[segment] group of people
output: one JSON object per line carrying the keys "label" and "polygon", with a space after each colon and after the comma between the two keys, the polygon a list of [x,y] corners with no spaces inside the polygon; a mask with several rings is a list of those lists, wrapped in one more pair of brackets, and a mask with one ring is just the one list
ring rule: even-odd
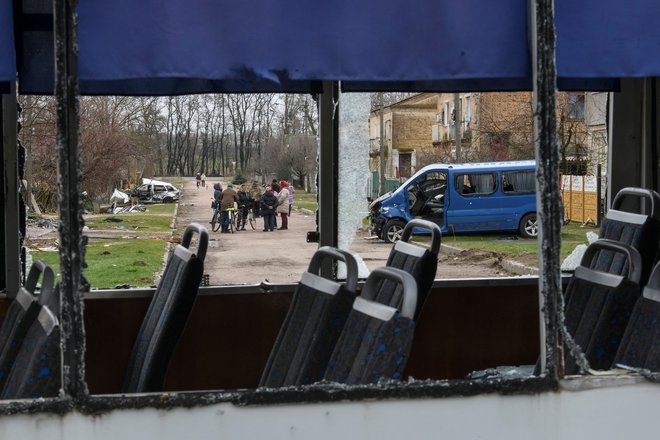
{"label": "group of people", "polygon": [[[214,200],[220,210],[221,218],[221,233],[229,233],[229,224],[227,210],[237,204],[240,212],[240,224],[236,224],[236,231],[245,231],[245,224],[251,207],[255,218],[262,216],[264,220],[263,232],[270,232],[276,230],[288,230],[288,219],[291,213],[294,189],[285,179],[278,182],[275,178],[270,185],[266,186],[263,193],[255,181],[250,192],[245,183],[241,184],[238,191],[234,190],[233,184],[229,183],[224,191],[220,183],[214,183]],[[277,225],[277,214],[281,215],[281,223],[279,229]]]}
{"label": "group of people", "polygon": [[196,182],[197,188],[204,187],[205,187],[206,176],[205,173],[201,172],[203,173],[197,173],[196,176]]}

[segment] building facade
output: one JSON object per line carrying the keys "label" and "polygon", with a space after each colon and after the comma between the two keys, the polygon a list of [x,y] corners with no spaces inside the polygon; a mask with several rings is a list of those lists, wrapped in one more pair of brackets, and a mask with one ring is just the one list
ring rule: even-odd
{"label": "building facade", "polygon": [[[420,168],[431,163],[480,162],[534,159],[532,92],[482,92],[478,93],[421,93],[383,108],[385,171],[386,177],[404,180]],[[560,92],[557,99],[558,142],[562,161],[562,173],[585,174],[591,165],[603,162],[605,149],[605,95],[580,92]],[[380,170],[380,111],[375,109],[369,116],[371,171]],[[461,141],[457,146],[457,136]]]}
{"label": "building facade", "polygon": [[[421,93],[383,108],[383,153],[385,157],[385,176],[389,179],[406,179],[414,173],[418,167],[417,153],[432,147],[431,125],[435,122],[437,105],[435,94]],[[376,171],[380,169],[381,121],[380,110],[371,111],[369,119],[370,147],[370,171]]]}

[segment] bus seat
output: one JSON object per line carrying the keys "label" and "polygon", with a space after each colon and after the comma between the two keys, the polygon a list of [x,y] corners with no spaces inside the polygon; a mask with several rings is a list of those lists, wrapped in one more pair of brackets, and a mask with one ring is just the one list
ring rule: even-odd
{"label": "bus seat", "polygon": [[[432,286],[437,271],[438,255],[441,243],[441,231],[438,225],[430,221],[414,219],[406,224],[401,239],[394,244],[385,266],[400,269],[412,275],[417,284],[417,305],[413,319],[418,319],[426,298]],[[382,280],[379,284],[375,300],[380,303],[395,307],[401,300],[402,284],[388,280]],[[408,242],[415,228],[431,231],[432,237],[430,248]]]}
{"label": "bus seat", "polygon": [[[417,285],[412,275],[399,269],[384,267],[373,270],[365,282],[361,295],[356,298],[347,320],[328,365],[324,380],[349,384],[375,383],[382,379],[400,379],[405,368],[412,344],[415,323],[413,319],[415,313],[417,300]],[[395,307],[380,303],[375,300],[379,282],[384,279],[402,284],[401,302]]]}
{"label": "bus seat", "polygon": [[[606,214],[601,226],[599,238],[614,240],[630,245],[640,253],[642,261],[642,273],[639,285],[644,285],[652,269],[660,240],[660,196],[656,191],[646,189],[629,187],[619,191],[614,199],[612,206]],[[592,262],[592,269],[610,273],[624,275],[627,267],[624,255],[604,249]],[[640,198],[647,203],[648,215],[622,211],[622,205],[626,199],[630,199],[635,197]]]}
{"label": "bus seat", "polygon": [[58,318],[46,306],[42,306],[37,318],[31,325],[19,350],[2,391],[1,399],[12,399],[50,397],[57,397],[61,384],[60,328]]}
{"label": "bus seat", "polygon": [[[312,258],[307,272],[303,273],[301,280],[295,291],[290,307],[272,350],[260,382],[260,387],[278,387],[310,384],[321,380],[350,310],[356,295],[358,272],[357,263],[354,257],[347,252],[329,247],[320,247]],[[327,258],[345,262],[347,270],[346,284],[341,284],[318,275],[322,260]]]}
{"label": "bus seat", "polygon": [[655,372],[660,371],[660,264],[656,264],[647,285],[643,290],[642,296],[637,300],[614,361],[613,368],[619,365],[630,367],[646,369]]}
{"label": "bus seat", "polygon": [[[566,329],[572,336],[576,344],[580,346],[593,370],[606,370],[610,368],[619,347],[631,313],[635,303],[640,296],[641,258],[638,252],[631,246],[616,241],[600,239],[591,244],[587,249],[566,290],[565,321]],[[593,269],[593,260],[604,251],[621,254],[626,265],[625,275],[613,274]],[[572,355],[565,353],[565,374],[578,374],[579,367]]]}
{"label": "bus seat", "polygon": [[[208,244],[208,231],[201,225],[192,222],[185,230],[181,244],[177,246],[167,264],[159,284],[155,292],[140,329],[132,351],[122,387],[122,392],[150,392],[161,391],[169,362],[192,309],[203,274],[203,264]],[[193,253],[189,248],[194,232],[199,235],[197,253]]]}
{"label": "bus seat", "polygon": [[36,320],[41,308],[34,294],[39,276],[43,274],[42,284],[40,291],[40,298],[52,298],[54,275],[52,269],[43,261],[36,261],[31,267],[24,287],[20,288],[16,296],[10,305],[0,328],[0,390],[3,388],[10,371],[27,333],[32,324]]}

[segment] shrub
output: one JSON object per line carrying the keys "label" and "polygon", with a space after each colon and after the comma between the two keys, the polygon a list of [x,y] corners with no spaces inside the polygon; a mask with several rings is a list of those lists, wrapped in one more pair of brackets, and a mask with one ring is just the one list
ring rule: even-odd
{"label": "shrub", "polygon": [[236,185],[240,185],[246,182],[247,182],[247,178],[244,176],[243,176],[241,172],[237,172],[237,173],[232,181],[232,184]]}

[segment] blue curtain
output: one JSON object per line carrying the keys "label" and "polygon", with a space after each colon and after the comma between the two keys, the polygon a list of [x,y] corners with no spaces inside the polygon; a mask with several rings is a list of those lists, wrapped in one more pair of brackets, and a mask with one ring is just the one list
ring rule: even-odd
{"label": "blue curtain", "polygon": [[9,83],[16,79],[16,62],[14,47],[14,34],[12,4],[12,0],[0,0],[0,93],[6,93],[9,89]]}
{"label": "blue curtain", "polygon": [[[87,0],[79,2],[79,72],[83,94],[126,94],[159,95],[210,92],[319,92],[321,80],[341,80],[344,90],[354,91],[374,89],[412,91],[531,90],[531,78],[527,0],[418,0],[412,3],[401,0],[332,0],[320,1],[298,0]],[[608,89],[616,86],[616,77],[660,76],[660,0],[556,0],[558,87],[565,89],[585,90]],[[21,53],[19,71],[21,91],[28,93],[53,93],[52,44],[52,20],[45,19],[52,6],[46,0],[20,0],[22,9],[19,33]],[[10,20],[11,15],[5,16],[12,0],[0,0],[0,20]],[[12,26],[1,26],[1,33]]]}

